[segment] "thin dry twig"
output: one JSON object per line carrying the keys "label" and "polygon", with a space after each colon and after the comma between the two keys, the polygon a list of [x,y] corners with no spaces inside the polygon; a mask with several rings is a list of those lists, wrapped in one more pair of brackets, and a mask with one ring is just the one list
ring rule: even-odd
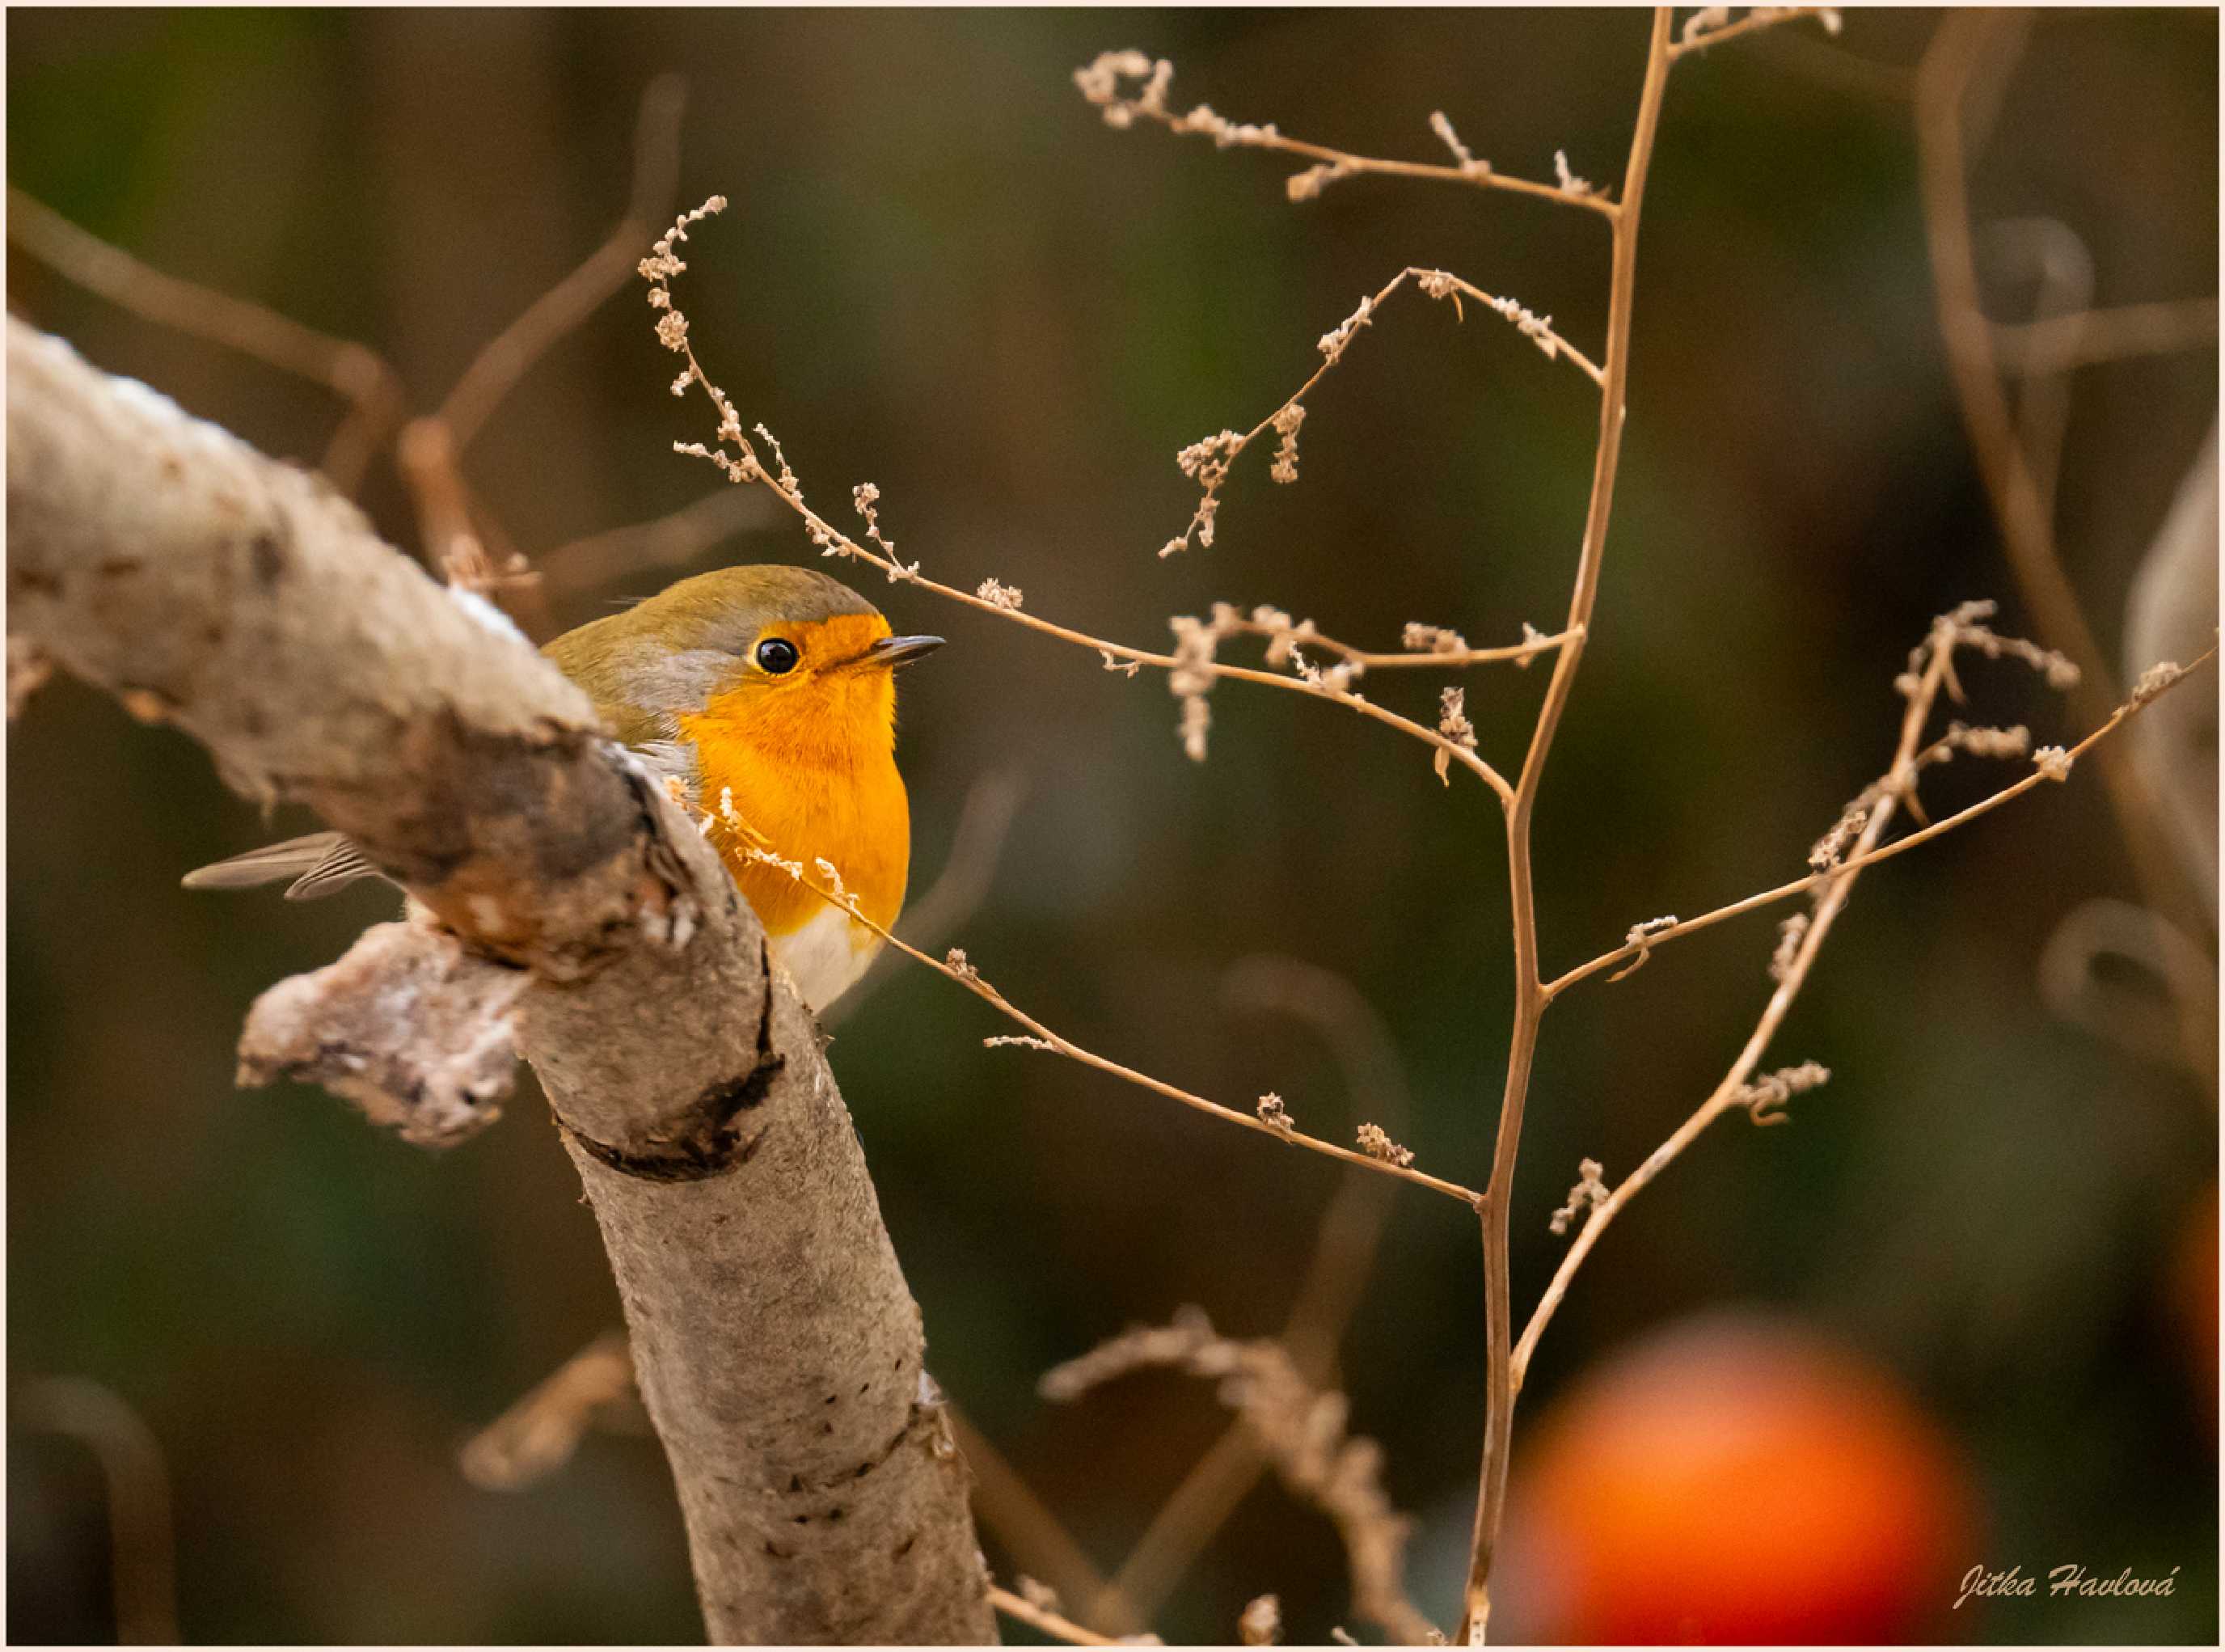
{"label": "thin dry twig", "polygon": [[[1172,64],[1133,49],[1103,53],[1073,76],[1086,98],[1100,108],[1108,124],[1126,129],[1139,118],[1162,124],[1173,132],[1208,135],[1220,147],[1247,147],[1295,156],[1315,163],[1287,180],[1286,190],[1294,202],[1312,199],[1329,182],[1364,175],[1426,179],[1519,194],[1579,206],[1613,219],[1616,204],[1600,196],[1507,175],[1475,158],[1453,138],[1455,165],[1365,157],[1323,145],[1284,137],[1274,126],[1233,124],[1201,104],[1183,115],[1174,112],[1164,101],[1173,74]],[[1430,124],[1442,142],[1452,128],[1441,114]],[[1124,92],[1123,81],[1143,82],[1132,95]]]}
{"label": "thin dry twig", "polygon": [[[660,340],[684,359],[683,370],[670,387],[678,395],[699,384],[719,416],[714,445],[676,442],[675,451],[711,462],[736,484],[762,483],[798,515],[822,556],[851,557],[880,569],[894,582],[907,582],[964,605],[1099,653],[1109,669],[1132,671],[1145,665],[1169,671],[1178,686],[1184,679],[1232,679],[1302,693],[1331,701],[1408,734],[1475,773],[1505,799],[1512,791],[1496,769],[1479,755],[1428,727],[1385,708],[1320,674],[1309,677],[1221,664],[1207,655],[1151,652],[1053,624],[1014,605],[1005,588],[989,596],[946,585],[922,575],[919,565],[896,561],[891,544],[880,537],[877,515],[869,518],[868,548],[834,526],[805,502],[800,481],[770,433],[758,424],[755,432],[774,455],[770,468],[764,462],[729,396],[705,374],[693,346],[688,319],[674,306],[669,283],[688,267],[674,250],[691,226],[726,208],[726,198],[716,195],[681,217],[642,263]],[[862,516],[879,499],[878,487],[864,483],[853,493]],[[1539,650],[1531,638],[1505,656],[1525,658]]]}
{"label": "thin dry twig", "polygon": [[2082,310],[2030,321],[1991,324],[2000,366],[2007,372],[2025,375],[2052,373],[2140,356],[2166,354],[2215,344],[2218,336],[2219,300],[2210,297]]}
{"label": "thin dry twig", "polygon": [[340,492],[353,494],[373,454],[403,417],[406,397],[399,377],[380,355],[365,346],[323,334],[259,304],[166,274],[91,234],[11,184],[8,190],[8,239],[55,272],[150,322],[232,349],[281,371],[325,386],[347,403],[350,410],[333,435],[320,467]]}
{"label": "thin dry twig", "polygon": [[[630,278],[638,246],[669,212],[676,186],[685,81],[668,73],[645,87],[637,120],[633,180],[626,213],[599,247],[479,352],[434,414],[409,418],[406,391],[396,370],[366,346],[329,337],[259,305],[165,275],[90,235],[14,187],[10,190],[10,238],[63,275],[154,322],[231,347],[283,371],[323,384],[350,403],[351,411],[336,431],[319,467],[343,493],[353,494],[371,458],[390,436],[417,515],[425,560],[464,589],[512,600],[535,588],[536,578],[473,496],[461,469],[463,453],[499,403],[543,355]],[[605,559],[631,548],[678,558],[692,553],[692,535],[714,526],[725,513],[705,511],[668,524],[648,524],[637,542],[599,537],[593,548]]]}
{"label": "thin dry twig", "polygon": [[597,307],[623,289],[634,273],[639,247],[672,213],[679,174],[681,128],[687,101],[687,80],[677,73],[667,73],[652,79],[643,92],[636,124],[633,178],[626,211],[603,243],[558,283],[544,293],[478,353],[450,390],[434,416],[447,425],[457,450],[466,449],[494,410],[552,346],[575,329]]}
{"label": "thin dry twig", "polygon": [[[908,903],[902,922],[913,944],[927,953],[946,949],[988,895],[996,869],[1025,787],[1017,771],[1000,770],[979,777],[967,791],[944,866],[918,900]],[[892,963],[884,956],[874,963],[854,988],[819,1015],[822,1026],[831,1027],[847,1019],[887,975]]]}
{"label": "thin dry twig", "polygon": [[1015,1563],[1029,1573],[1046,1579],[1059,1595],[1078,1600],[1096,1600],[1106,1587],[1105,1579],[1065,1527],[995,1446],[954,1404],[945,1413],[959,1450],[975,1477],[973,1501],[976,1516],[989,1528]]}
{"label": "thin dry twig", "polygon": [[1288,1489],[1332,1519],[1344,1544],[1353,1582],[1354,1610],[1406,1644],[1442,1642],[1442,1635],[1407,1598],[1404,1580],[1404,1548],[1412,1522],[1392,1506],[1380,1484],[1381,1453],[1374,1440],[1346,1435],[1348,1402],[1341,1393],[1317,1388],[1301,1374],[1284,1345],[1271,1339],[1239,1343],[1218,1335],[1201,1310],[1179,1310],[1170,1326],[1132,1329],[1045,1373],[1038,1387],[1046,1399],[1069,1402],[1104,1382],[1141,1369],[1170,1368],[1219,1383],[1218,1397],[1248,1428]]}
{"label": "thin dry twig", "polygon": [[[1971,224],[1968,152],[1981,137],[1967,130],[1973,91],[2000,79],[2029,20],[2018,14],[1953,11],[1943,21],[1918,67],[1915,116],[1922,208],[1935,280],[1937,320],[1967,435],[1997,521],[2011,567],[2042,640],[2067,652],[2084,680],[2072,703],[2083,720],[2096,721],[2123,699],[2064,564],[2042,481],[2019,437],[2004,387],[1995,328],[1984,312]],[[2151,791],[2127,753],[2110,747],[2100,759],[2108,795],[2149,905],[2164,912],[2200,912],[2207,905],[2165,837]],[[2181,1000],[2181,1023],[2190,1046],[2204,1038],[2205,1010]]]}
{"label": "thin dry twig", "polygon": [[2113,680],[2063,566],[2053,535],[2018,442],[1995,360],[1994,328],[1982,310],[1965,173],[1964,97],[1984,60],[2002,38],[2000,19],[1976,14],[1949,14],[1919,68],[1916,116],[1924,217],[1937,291],[1938,320],[1964,421],[2015,572],[2044,639],[2065,650],[2088,679],[2095,704],[2105,705],[2116,699]]}
{"label": "thin dry twig", "polygon": [[[1298,389],[1244,434],[1225,429],[1179,451],[1176,466],[1202,486],[1201,499],[1183,531],[1159,549],[1162,559],[1188,549],[1193,536],[1206,548],[1214,544],[1221,488],[1239,456],[1270,430],[1281,438],[1271,472],[1273,480],[1286,484],[1298,480],[1297,434],[1308,412],[1303,400],[1341,359],[1347,349],[1388,299],[1410,281],[1425,296],[1453,302],[1457,317],[1464,321],[1463,295],[1505,318],[1551,359],[1564,356],[1597,385],[1603,382],[1601,369],[1553,328],[1550,316],[1539,316],[1516,300],[1495,296],[1445,270],[1408,267],[1373,295],[1362,296],[1357,308],[1317,343],[1323,360]],[[1505,651],[1498,658],[1526,658],[1519,651]]]}
{"label": "thin dry twig", "polygon": [[[1914,846],[2039,785],[2068,774],[2070,761],[2216,655],[2215,646],[2187,667],[2169,666],[2146,695],[2122,705],[2106,724],[2056,761],[2038,759],[2033,773],[1970,809],[1880,848],[1896,808],[1913,796],[1924,752],[1924,733],[1941,691],[1953,682],[1952,653],[1965,642],[1961,620],[1967,608],[1936,620],[1924,668],[1910,695],[1893,759],[1885,776],[1863,792],[1864,823],[1852,845],[1854,852],[1797,887],[1815,889],[1817,897],[1807,923],[1788,932],[1771,969],[1775,987],[1759,1023],[1724,1079],[1684,1123],[1601,1202],[1571,1245],[1523,1332],[1513,1357],[1512,1377],[1518,1391],[1539,1339],[1593,1246],[1618,1213],[1715,1120],[1735,1108],[1747,1108],[1758,1123],[1779,1116],[1765,1109],[1823,1077],[1821,1068],[1788,1070],[1774,1085],[1757,1087],[1751,1077],[1794,1001],[1861,873],[1877,861]],[[1679,928],[1685,931],[1728,914],[1727,910]],[[1563,982],[1605,965],[1598,960]],[[1651,937],[1656,944],[1678,931]]]}
{"label": "thin dry twig", "polygon": [[1598,440],[1583,535],[1565,631],[1571,639],[1559,651],[1515,790],[1505,801],[1516,993],[1504,1091],[1485,1203],[1480,1207],[1485,1263],[1487,1411],[1480,1491],[1460,1633],[1462,1642],[1479,1642],[1488,1630],[1490,1572],[1505,1505],[1513,1400],[1510,1288],[1511,1191],[1540,1020],[1547,1001],[1537,970],[1538,941],[1531,859],[1531,823],[1544,769],[1581,663],[1599,585],[1625,424],[1639,217],[1670,63],[1670,10],[1654,11],[1636,124],[1626,166],[1620,210],[1612,220],[1610,292]]}
{"label": "thin dry twig", "polygon": [[[1312,1026],[1334,1055],[1354,1115],[1375,1118],[1402,1134],[1410,1109],[1402,1064],[1387,1028],[1372,1004],[1342,975],[1292,959],[1262,954],[1237,963],[1224,975],[1222,999],[1234,1007],[1288,1015]],[[1241,1423],[1234,1423],[1196,1463],[1153,1517],[1092,1614],[1101,1622],[1150,1617],[1263,1473],[1267,1461]],[[1392,1186],[1377,1177],[1344,1178],[1320,1223],[1311,1261],[1293,1298],[1281,1339],[1302,1374],[1319,1386],[1331,1386],[1337,1345],[1361,1297],[1390,1210]]]}
{"label": "thin dry twig", "polygon": [[586,1345],[470,1440],[459,1453],[459,1465],[466,1478],[483,1490],[518,1490],[541,1482],[568,1462],[590,1429],[624,1412],[646,1425],[640,1409],[630,1347],[624,1330],[613,1328]]}
{"label": "thin dry twig", "polygon": [[[1747,897],[1651,934],[1643,944],[1650,950],[1731,918],[1820,888],[1844,871],[1859,870],[1899,855],[1964,825],[2057,777],[2047,768],[2035,767],[2032,772],[1962,810],[1892,842],[1854,854],[1835,866]],[[2158,696],[2130,700],[2117,708],[2106,721],[2070,747],[2059,751],[2063,770],[2109,737],[2120,724],[2137,715]],[[1622,947],[1602,954],[1557,977],[1544,988],[1549,1001],[1584,979],[1631,958],[1640,948],[1628,942]],[[2176,672],[2164,691],[2217,657],[2215,645]]]}
{"label": "thin dry twig", "polygon": [[568,275],[542,295],[475,356],[434,412],[412,419],[397,434],[396,460],[416,504],[427,557],[455,586],[499,600],[512,593],[536,593],[538,579],[522,555],[491,556],[471,503],[462,466],[465,452],[492,412],[550,347],[584,322],[594,308],[627,284],[640,243],[670,211],[677,181],[681,123],[686,104],[686,82],[678,75],[666,73],[645,86],[637,119],[634,175],[627,209],[609,236]]}
{"label": "thin dry twig", "polygon": [[989,1600],[996,1610],[1068,1644],[1088,1646],[1115,1646],[1130,1643],[1115,1637],[1099,1634],[1020,1594],[992,1583],[988,1591]]}
{"label": "thin dry twig", "polygon": [[1686,20],[1679,39],[1669,49],[1672,60],[1706,49],[1713,46],[1791,22],[1813,18],[1820,22],[1828,35],[1838,36],[1843,23],[1839,8],[1818,6],[1751,7],[1746,16],[1734,22],[1729,6],[1710,6],[1699,9]]}
{"label": "thin dry twig", "polygon": [[738,850],[749,858],[785,872],[802,886],[916,961],[955,982],[1026,1029],[1026,1037],[985,1039],[991,1047],[1018,1045],[1062,1055],[1240,1128],[1356,1166],[1403,1179],[1474,1206],[1480,1197],[1467,1189],[1404,1164],[1375,1158],[1277,1124],[1258,1112],[1247,1113],[1212,1101],[1087,1051],[1021,1011],[982,976],[960,949],[952,948],[946,960],[938,960],[901,938],[865,914],[855,896],[846,891],[837,868],[823,857],[815,863],[824,885],[804,876],[802,866],[738,840]]}
{"label": "thin dry twig", "polygon": [[771,519],[770,506],[761,495],[723,486],[680,509],[649,521],[612,529],[575,539],[542,553],[535,559],[546,590],[552,594],[598,588],[624,575],[677,568],[742,529],[763,526]]}
{"label": "thin dry twig", "polygon": [[[1437,730],[1372,706],[1350,685],[1380,658],[1335,643],[1279,611],[1216,606],[1209,619],[1176,619],[1176,649],[1163,655],[1116,645],[1026,614],[1018,593],[988,579],[972,594],[925,578],[883,533],[871,484],[854,493],[869,549],[805,505],[801,483],[768,430],[754,426],[765,460],[726,395],[705,377],[668,283],[685,268],[672,249],[720,200],[681,218],[643,264],[662,342],[685,359],[674,393],[700,384],[720,417],[714,445],[675,444],[741,483],[764,482],[797,514],[822,554],[863,559],[888,575],[1100,653],[1109,670],[1164,669],[1183,709],[1180,732],[1193,757],[1205,754],[1208,689],[1226,676],[1334,699],[1431,746],[1441,771],[1457,761],[1493,787],[1506,814],[1517,986],[1514,1026],[1490,1180],[1484,1196],[1417,1175],[1395,1161],[1404,1153],[1378,1127],[1365,1136],[1372,1155],[1300,1135],[1279,1096],[1267,1096],[1252,1115],[1214,1103],[1079,1050],[1012,1007],[956,951],[946,963],[903,950],[966,986],[1028,1031],[990,1040],[1060,1052],[1239,1124],[1454,1193],[1479,1210],[1485,1239],[1487,1412],[1481,1484],[1462,1623],[1462,1638],[1480,1640],[1488,1621],[1490,1566],[1503,1507],[1512,1404],[1541,1318],[1513,1347],[1508,1290],[1508,1198],[1539,1022],[1554,994],[1601,966],[1648,956],[1651,945],[1802,889],[1819,891],[1815,912],[1778,945],[1776,1005],[1790,1002],[1860,869],[2048,778],[2062,779],[2085,747],[2034,753],[2035,773],[1987,804],[1879,848],[1880,836],[1898,808],[1915,809],[1916,771],[1959,753],[2005,748],[2009,731],[1974,731],[1908,751],[1829,839],[1813,876],[1688,924],[1663,919],[1638,928],[1626,948],[1548,985],[1540,978],[1530,830],[1544,767],[1574,686],[1597,593],[1625,421],[1639,215],[1670,64],[1680,55],[1805,16],[1836,22],[1828,8],[1759,9],[1736,22],[1724,9],[1707,9],[1672,42],[1670,12],[1656,9],[1637,121],[1618,200],[1591,187],[1556,154],[1555,186],[1502,178],[1469,150],[1441,112],[1430,123],[1455,162],[1451,167],[1372,162],[1283,138],[1272,127],[1239,126],[1202,108],[1176,116],[1165,103],[1172,67],[1135,53],[1106,54],[1076,78],[1116,127],[1142,117],[1221,143],[1300,154],[1317,163],[1291,181],[1294,198],[1308,198],[1328,182],[1367,170],[1448,179],[1551,197],[1591,207],[1609,220],[1612,238],[1607,339],[1597,362],[1571,351],[1546,320],[1440,271],[1405,270],[1321,340],[1322,366],[1290,397],[1246,434],[1227,429],[1183,449],[1179,465],[1202,489],[1188,530],[1166,549],[1211,541],[1222,487],[1237,457],[1271,430],[1277,439],[1270,473],[1279,483],[1296,480],[1306,397],[1398,287],[1410,280],[1430,295],[1489,303],[1551,355],[1567,353],[1601,391],[1600,434],[1569,619],[1553,639],[1531,631],[1521,648],[1490,651],[1523,660],[1551,648],[1555,666],[1521,769],[1513,784],[1477,754],[1463,706],[1448,699]],[[1709,1104],[1747,1107],[1758,1121],[1822,1074],[1810,1064],[1756,1081],[1753,1070],[1771,1026],[1767,1016],[1753,1047]],[[1927,711],[1941,689],[1960,698],[1950,661],[1956,645],[2022,654],[2051,670],[2057,660],[2038,648],[1966,625],[1952,645],[1935,647],[1906,692]],[[1651,1160],[1596,1206],[1563,1266],[1571,1273],[1617,1209],[1658,1167]],[[1270,665],[1288,666],[1290,677],[1225,666],[1214,657],[1218,644],[1233,635],[1265,638]],[[1480,654],[1451,633],[1414,626],[1402,663],[1444,663],[1419,656]],[[857,916],[830,864],[817,862],[834,888],[815,891]]]}

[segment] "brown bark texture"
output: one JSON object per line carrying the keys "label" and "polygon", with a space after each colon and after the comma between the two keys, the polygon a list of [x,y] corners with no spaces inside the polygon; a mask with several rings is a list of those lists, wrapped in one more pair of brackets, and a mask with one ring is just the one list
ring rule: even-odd
{"label": "brown bark texture", "polygon": [[621,1291],[643,1395],[675,1472],[709,1634],[716,1642],[991,1642],[994,1627],[967,1503],[969,1479],[923,1364],[923,1334],[814,1020],[770,963],[758,920],[698,830],[620,747],[605,737],[586,700],[492,610],[437,586],[315,476],[278,463],[10,317],[8,338],[7,525],[10,640],[111,691],[139,718],[175,725],[206,747],[230,783],[253,799],[307,804],[411,893],[406,921],[374,927],[339,963],[266,992],[241,1043],[243,1081],[288,1076],[320,1081],[415,1141],[447,1142],[481,1128],[510,1087],[513,1050],[534,1065],[592,1203]]}

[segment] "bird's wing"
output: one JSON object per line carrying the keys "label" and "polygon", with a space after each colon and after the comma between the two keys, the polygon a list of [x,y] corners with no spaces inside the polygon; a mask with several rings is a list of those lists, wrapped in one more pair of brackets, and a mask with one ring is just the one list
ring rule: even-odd
{"label": "bird's wing", "polygon": [[[199,890],[238,890],[292,879],[285,894],[288,899],[310,899],[329,895],[366,878],[384,876],[344,834],[326,831],[263,847],[190,872],[183,880],[184,887]],[[610,729],[640,758],[657,779],[678,778],[692,804],[700,791],[695,747],[692,741],[660,737],[671,720],[659,718],[627,701],[618,691],[604,649],[593,645],[592,624],[553,641],[543,651],[569,677],[586,689]]]}
{"label": "bird's wing", "polygon": [[[189,872],[181,881],[185,888],[204,891],[231,891],[251,888],[291,879],[284,895],[291,901],[327,897],[364,879],[385,877],[349,837],[329,830],[267,845]],[[632,748],[656,779],[679,778],[691,803],[699,791],[694,745],[687,741],[650,741]]]}
{"label": "bird's wing", "polygon": [[365,878],[384,876],[352,841],[338,832],[321,832],[263,847],[189,872],[182,880],[184,887],[199,890],[233,890],[249,888],[291,879],[286,895],[288,899],[307,899],[325,897]]}

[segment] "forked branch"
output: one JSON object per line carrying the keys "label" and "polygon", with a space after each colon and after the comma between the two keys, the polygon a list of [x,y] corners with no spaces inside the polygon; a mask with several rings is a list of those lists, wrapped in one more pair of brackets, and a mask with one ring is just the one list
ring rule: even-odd
{"label": "forked branch", "polygon": [[[1813,909],[1789,921],[1771,970],[1777,984],[1755,1028],[1722,1081],[1688,1119],[1599,1204],[1578,1233],[1527,1324],[1513,1356],[1512,1377],[1518,1392],[1538,1342],[1580,1268],[1608,1224],[1716,1119],[1740,1107],[1754,1107],[1754,1075],[1861,874],[1868,866],[1975,817],[2040,785],[2065,781],[2078,757],[2217,654],[2215,645],[2187,667],[2165,664],[2145,676],[2133,697],[2073,748],[2041,748],[2031,774],[1970,808],[1883,848],[1879,847],[1899,808],[1912,807],[1927,747],[1924,736],[1941,691],[1954,680],[1953,652],[1967,645],[1975,611],[1991,605],[1968,605],[1935,621],[1925,664],[1911,684],[1894,756],[1886,773],[1850,805],[1844,820],[1861,819],[1848,852],[1828,834],[1818,851],[1829,863],[1814,877],[1771,893],[1772,899],[1802,889],[1814,893]],[[1731,914],[1726,910],[1654,937],[1655,944]],[[1596,961],[1563,981],[1578,978],[1605,965]],[[1755,1111],[1757,1123],[1783,1116]],[[1749,911],[1761,898],[1739,907]]]}

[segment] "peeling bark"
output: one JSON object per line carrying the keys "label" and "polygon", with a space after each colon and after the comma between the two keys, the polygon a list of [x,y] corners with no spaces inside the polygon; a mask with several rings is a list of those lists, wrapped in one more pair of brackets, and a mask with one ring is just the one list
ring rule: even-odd
{"label": "peeling bark", "polygon": [[526,972],[470,954],[453,933],[428,924],[394,922],[366,930],[342,959],[324,969],[287,979],[263,993],[252,1008],[240,1042],[238,1082],[244,1087],[284,1078],[318,1084],[355,1102],[373,1123],[396,1129],[406,1141],[428,1147],[447,1147],[475,1134],[500,1116],[498,1102],[510,1093],[517,1058],[514,1039],[514,1008],[530,979]]}
{"label": "peeling bark", "polygon": [[339,963],[272,988],[257,1005],[241,1048],[244,1077],[313,1077],[417,1141],[450,1141],[480,1127],[509,1079],[510,1044],[535,1066],[593,1206],[623,1296],[643,1395],[675,1471],[709,1633],[719,1642],[988,1642],[994,1630],[967,1504],[968,1480],[923,1365],[923,1336],[810,1014],[769,967],[761,929],[715,855],[622,749],[603,738],[587,701],[499,617],[437,587],[315,478],[276,462],[10,318],[8,451],[10,628],[24,645],[206,745],[229,781],[252,798],[306,802],[409,889],[423,911],[369,931]]}

